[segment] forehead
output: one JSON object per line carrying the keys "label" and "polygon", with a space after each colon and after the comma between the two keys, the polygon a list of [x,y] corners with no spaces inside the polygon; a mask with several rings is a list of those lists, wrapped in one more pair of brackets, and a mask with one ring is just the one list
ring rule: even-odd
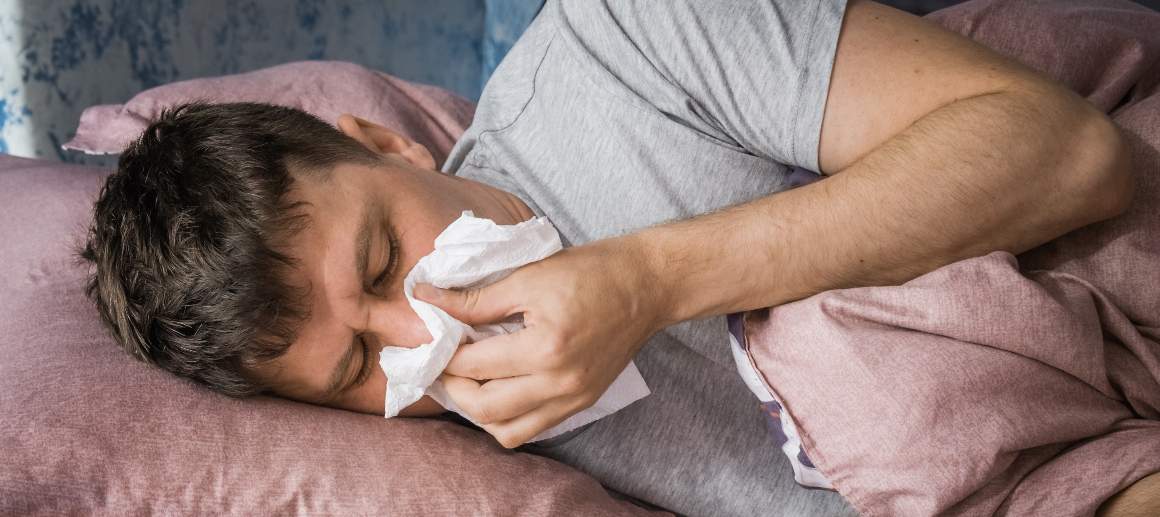
{"label": "forehead", "polygon": [[289,166],[294,182],[287,194],[291,201],[304,201],[311,205],[312,216],[330,217],[341,216],[344,208],[362,197],[358,194],[363,190],[360,183],[363,178],[361,167],[350,164],[338,164],[325,174],[317,172],[306,172],[293,166]]}

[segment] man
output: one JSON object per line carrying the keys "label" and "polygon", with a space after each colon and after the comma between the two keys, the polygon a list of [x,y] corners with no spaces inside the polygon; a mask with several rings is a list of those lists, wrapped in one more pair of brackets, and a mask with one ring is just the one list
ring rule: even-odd
{"label": "man", "polygon": [[[195,107],[165,115],[124,158],[120,172],[137,181],[111,179],[98,205],[94,239],[86,255],[100,266],[91,288],[109,324],[133,353],[230,394],[270,391],[288,398],[381,414],[386,378],[373,366],[382,345],[417,346],[429,337],[401,294],[401,278],[463,208],[508,225],[538,215],[548,215],[570,248],[479,291],[417,289],[415,293],[473,325],[523,313],[526,330],[461,346],[443,378],[453,398],[505,447],[513,447],[593,403],[634,357],[653,394],[600,421],[529,449],[580,467],[613,488],[683,514],[832,513],[850,511],[833,493],[792,490],[787,464],[765,435],[763,419],[732,366],[723,314],[781,304],[833,288],[900,283],[948,263],[1002,248],[1017,253],[1126,209],[1132,191],[1124,145],[1114,124],[1078,96],[990,50],[909,15],[868,1],[593,2],[550,0],[486,85],[473,123],[438,174],[427,150],[381,127],[344,115],[337,124],[359,147],[281,111],[253,107]],[[790,165],[821,172],[823,181],[784,192]],[[442,410],[425,398],[403,414],[430,415]],[[167,171],[190,185],[177,189],[150,175]],[[231,183],[218,179],[234,167]]]}

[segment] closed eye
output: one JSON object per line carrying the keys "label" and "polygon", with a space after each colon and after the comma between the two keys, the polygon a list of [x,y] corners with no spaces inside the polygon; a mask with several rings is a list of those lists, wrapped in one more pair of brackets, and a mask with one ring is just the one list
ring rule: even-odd
{"label": "closed eye", "polygon": [[360,386],[367,381],[372,371],[370,367],[373,363],[371,357],[370,348],[361,334],[359,339],[362,350],[362,361],[359,372],[355,379],[347,389],[348,390]]}
{"label": "closed eye", "polygon": [[[399,248],[398,243],[393,234],[389,232],[388,236],[390,255],[387,267],[376,278],[372,284],[372,288],[378,288],[390,278],[394,278],[399,267]],[[348,390],[361,385],[368,380],[372,371],[371,367],[373,364],[371,357],[370,348],[365,339],[365,334],[361,334],[359,337],[360,346],[362,347],[363,357],[359,372],[355,380],[347,389]]]}
{"label": "closed eye", "polygon": [[389,278],[394,277],[395,270],[398,268],[399,256],[399,247],[397,241],[394,236],[393,232],[388,232],[389,254],[388,264],[384,269],[372,282],[372,288],[378,288]]}

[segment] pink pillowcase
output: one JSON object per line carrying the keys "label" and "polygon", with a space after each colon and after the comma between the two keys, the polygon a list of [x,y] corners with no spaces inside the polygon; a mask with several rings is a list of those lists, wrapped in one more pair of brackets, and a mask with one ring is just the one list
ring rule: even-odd
{"label": "pink pillowcase", "polygon": [[279,65],[242,74],[188,80],[159,86],[140,93],[123,105],[100,105],[87,108],[82,114],[75,137],[61,147],[93,154],[118,154],[140,135],[150,121],[164,108],[195,100],[214,102],[261,102],[300,109],[333,124],[342,113],[350,113],[397,131],[428,147],[440,166],[458,137],[471,122],[475,108],[472,102],[438,87],[413,83],[352,63],[336,61],[302,61]]}

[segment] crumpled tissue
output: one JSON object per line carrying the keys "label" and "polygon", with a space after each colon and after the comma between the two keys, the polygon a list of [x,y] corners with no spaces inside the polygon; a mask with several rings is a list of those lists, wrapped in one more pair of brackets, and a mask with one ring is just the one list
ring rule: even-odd
{"label": "crumpled tissue", "polygon": [[[412,308],[422,320],[433,340],[416,348],[387,346],[380,351],[380,366],[387,378],[385,418],[391,418],[426,394],[447,409],[475,422],[453,402],[438,379],[466,334],[475,342],[503,333],[511,333],[523,328],[522,323],[509,321],[473,327],[457,320],[438,307],[414,298],[413,290],[416,283],[428,283],[441,288],[478,288],[499,281],[521,266],[543,259],[563,249],[558,233],[546,217],[538,217],[513,225],[499,225],[488,219],[474,217],[473,211],[465,211],[435,239],[433,251],[420,259],[404,280],[404,294]],[[635,364],[630,362],[595,404],[534,437],[531,442],[547,439],[602,418],[619,410],[651,393]]]}

